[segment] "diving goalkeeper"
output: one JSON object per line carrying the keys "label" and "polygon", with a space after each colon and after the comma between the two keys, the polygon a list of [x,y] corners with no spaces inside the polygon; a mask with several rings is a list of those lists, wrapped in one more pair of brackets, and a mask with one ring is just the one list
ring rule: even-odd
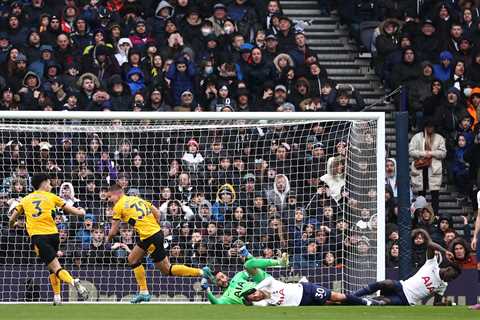
{"label": "diving goalkeeper", "polygon": [[207,292],[207,297],[211,304],[243,304],[244,302],[243,294],[254,288],[261,282],[267,278],[272,277],[264,269],[271,267],[285,267],[289,265],[288,255],[284,252],[280,258],[276,259],[262,259],[254,258],[248,251],[245,246],[239,249],[239,254],[247,259],[244,265],[245,270],[237,273],[231,280],[225,273],[219,271],[214,273],[214,279],[210,279],[219,287],[224,289],[222,296],[218,298],[211,292],[207,278],[202,279],[202,288]]}

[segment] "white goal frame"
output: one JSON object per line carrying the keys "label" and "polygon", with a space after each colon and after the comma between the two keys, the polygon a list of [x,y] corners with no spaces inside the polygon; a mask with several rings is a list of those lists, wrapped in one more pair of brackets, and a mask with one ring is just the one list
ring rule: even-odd
{"label": "white goal frame", "polygon": [[[58,120],[62,119],[70,120],[183,120],[199,121],[204,120],[263,120],[267,121],[294,120],[311,120],[338,121],[361,120],[372,120],[377,121],[376,143],[377,147],[376,153],[377,175],[377,254],[376,261],[377,265],[376,276],[378,282],[385,279],[385,170],[386,144],[385,137],[386,133],[385,126],[385,113],[381,112],[320,112],[284,113],[258,112],[240,113],[188,112],[184,113],[180,112],[86,112],[80,111],[76,112],[54,111],[0,111],[0,124],[4,119],[13,120],[43,120],[47,119]],[[11,304],[11,302],[0,302],[0,304]]]}

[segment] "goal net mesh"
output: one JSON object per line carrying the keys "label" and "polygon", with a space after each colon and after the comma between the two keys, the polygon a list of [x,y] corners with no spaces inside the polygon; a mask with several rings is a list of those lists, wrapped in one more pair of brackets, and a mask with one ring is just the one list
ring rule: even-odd
{"label": "goal net mesh", "polygon": [[[50,173],[54,192],[71,205],[84,208],[88,214],[83,218],[66,215],[59,209],[55,214],[60,240],[60,247],[57,255],[62,266],[85,283],[93,301],[128,301],[138,291],[134,276],[127,262],[127,256],[138,238],[130,226],[122,224],[118,236],[110,243],[104,243],[111,224],[112,209],[106,198],[106,191],[112,183],[120,184],[128,195],[139,195],[161,209],[160,223],[171,262],[222,270],[230,276],[243,269],[243,261],[237,252],[243,244],[257,257],[274,258],[282,252],[290,254],[290,267],[267,270],[276,277],[293,283],[305,275],[310,281],[343,292],[352,292],[377,278],[377,151],[377,128],[377,121],[257,120],[46,120],[3,120],[0,126],[0,207],[1,211],[0,246],[0,302],[51,301],[53,296],[48,279],[48,272],[32,250],[22,217],[14,229],[8,229],[9,207],[31,191],[31,178],[36,172]],[[155,302],[197,302],[206,301],[200,287],[200,279],[162,276],[149,257],[142,261],[147,271],[147,282]],[[64,284],[62,294],[64,301],[76,301],[76,293]]]}

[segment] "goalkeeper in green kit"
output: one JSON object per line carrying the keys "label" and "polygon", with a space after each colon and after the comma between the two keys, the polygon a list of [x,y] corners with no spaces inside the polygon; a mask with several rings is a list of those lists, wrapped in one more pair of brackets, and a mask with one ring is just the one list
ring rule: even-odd
{"label": "goalkeeper in green kit", "polygon": [[250,254],[245,246],[239,249],[239,254],[247,259],[244,265],[245,270],[237,273],[232,279],[229,279],[227,275],[220,271],[210,275],[210,280],[216,283],[217,286],[224,289],[222,296],[218,298],[211,292],[207,277],[202,279],[202,288],[206,291],[208,299],[212,304],[243,304],[244,302],[243,293],[254,288],[258,284],[265,279],[272,276],[263,269],[270,267],[287,267],[289,262],[287,253],[283,253],[281,258],[277,259],[259,259],[255,258]]}

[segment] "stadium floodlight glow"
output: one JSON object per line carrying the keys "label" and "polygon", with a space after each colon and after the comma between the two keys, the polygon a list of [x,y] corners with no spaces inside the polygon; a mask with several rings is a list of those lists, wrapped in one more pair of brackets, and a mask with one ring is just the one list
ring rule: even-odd
{"label": "stadium floodlight glow", "polygon": [[[5,215],[13,200],[27,193],[31,174],[46,171],[54,176],[55,193],[88,210],[88,221],[78,221],[56,212],[61,237],[60,260],[75,275],[85,280],[94,302],[126,302],[137,290],[134,277],[125,259],[133,240],[129,225],[124,225],[118,238],[111,244],[102,244],[102,237],[95,238],[94,230],[108,231],[111,211],[105,199],[105,187],[114,182],[124,185],[127,193],[140,195],[160,208],[166,244],[173,261],[201,267],[206,264],[230,274],[243,269],[236,250],[245,243],[255,255],[268,257],[282,251],[290,253],[290,267],[269,270],[275,277],[288,281],[296,281],[305,275],[311,281],[342,292],[352,292],[373,281],[385,279],[385,210],[384,206],[385,114],[377,112],[346,113],[217,113],[56,112],[0,112],[0,149],[1,207]],[[32,250],[21,226],[11,231],[2,220],[0,248],[0,303],[46,302],[52,299],[47,272]],[[161,276],[148,259],[144,261],[149,288],[156,302],[205,302],[197,278],[176,278]],[[76,301],[78,297],[63,286],[63,301]],[[209,220],[217,220],[216,225],[209,226]]]}

